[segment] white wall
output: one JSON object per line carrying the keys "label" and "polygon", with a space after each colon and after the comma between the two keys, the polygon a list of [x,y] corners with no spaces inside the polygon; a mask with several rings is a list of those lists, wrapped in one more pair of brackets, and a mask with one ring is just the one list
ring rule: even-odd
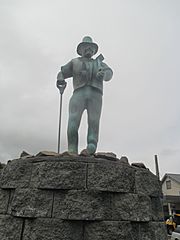
{"label": "white wall", "polygon": [[[163,184],[162,185],[162,190],[164,195],[171,195],[180,196],[180,184],[174,181],[168,177],[167,177]],[[171,181],[171,189],[167,189],[166,186],[166,181],[170,181],[169,180]]]}

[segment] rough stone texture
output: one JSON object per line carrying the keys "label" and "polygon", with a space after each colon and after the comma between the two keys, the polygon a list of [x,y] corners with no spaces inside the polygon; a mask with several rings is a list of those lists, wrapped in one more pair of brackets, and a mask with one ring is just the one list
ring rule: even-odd
{"label": "rough stone texture", "polygon": [[16,189],[11,201],[10,206],[8,211],[11,215],[19,217],[33,218],[36,217],[51,217],[52,211],[53,197],[53,193],[52,191],[42,190],[27,188],[18,188],[20,189]]}
{"label": "rough stone texture", "polygon": [[149,196],[155,197],[159,197],[161,193],[161,186],[159,181],[157,177],[148,170],[146,169],[137,169],[135,176],[135,185],[137,193],[141,193],[145,194]]}
{"label": "rough stone texture", "polygon": [[133,239],[132,236],[131,226],[130,222],[126,222],[120,221],[122,222],[116,221],[101,221],[103,222],[98,222],[86,223],[85,226],[85,230],[84,237],[85,235],[85,240],[126,240]]}
{"label": "rough stone texture", "polygon": [[0,214],[5,214],[7,212],[9,199],[10,197],[10,190],[6,190],[0,189]]}
{"label": "rough stone texture", "polygon": [[78,222],[73,222],[63,221],[59,219],[40,219],[42,218],[35,220],[26,220],[24,232],[23,236],[23,240],[83,240],[83,230],[82,223]]}
{"label": "rough stone texture", "polygon": [[164,222],[153,222],[149,223],[149,232],[151,228],[152,230],[152,238],[150,238],[150,240],[153,239],[160,240],[164,239],[162,240],[167,240],[167,236],[165,227]]}
{"label": "rough stone texture", "polygon": [[113,205],[113,219],[116,220],[122,220],[142,222],[146,222],[151,220],[151,213],[152,215],[151,208],[151,203],[150,198],[145,195],[140,195],[128,193],[129,194],[115,193],[113,196],[113,201],[112,199]]}
{"label": "rough stone texture", "polygon": [[6,165],[6,164],[0,162],[0,175],[2,173],[3,169]]}
{"label": "rough stone texture", "polygon": [[86,180],[86,164],[82,163],[64,162],[59,162],[61,161],[57,162],[45,162],[37,164],[34,164],[34,167],[32,173],[32,179],[34,187],[37,187],[43,189],[81,189],[85,188]]}
{"label": "rough stone texture", "polygon": [[158,197],[151,197],[152,214],[152,216],[153,221],[163,221],[163,216],[164,218],[163,213],[163,209],[161,199]]}
{"label": "rough stone texture", "polygon": [[88,176],[87,185],[88,189],[100,190],[101,191],[122,192],[133,192],[134,190],[134,173],[135,173],[134,169],[130,167],[125,164],[119,164],[116,162],[114,163],[110,162],[106,164],[100,163],[89,164],[88,167]]}
{"label": "rough stone texture", "polygon": [[14,218],[10,216],[4,215],[0,215],[0,239],[3,240],[20,240],[22,230],[22,226],[23,222],[22,219]]}
{"label": "rough stone texture", "polygon": [[100,220],[107,219],[111,218],[110,199],[110,195],[108,193],[100,192],[86,191],[74,190],[70,190],[72,191],[64,192],[57,192],[55,193],[54,202],[54,208],[53,217],[64,219],[75,220]]}
{"label": "rough stone texture", "polygon": [[133,236],[133,240],[165,240],[169,239],[167,237],[165,226],[163,222],[159,223],[161,222],[140,223],[142,224],[135,222],[137,223],[132,223],[132,231],[134,232]]}
{"label": "rough stone texture", "polygon": [[123,156],[119,159],[120,163],[129,164],[128,159],[126,156]]}
{"label": "rough stone texture", "polygon": [[4,168],[2,172],[1,177],[0,184],[1,188],[11,188],[24,187],[28,187],[29,185],[31,174],[32,168],[32,164],[24,159],[17,159],[19,160],[14,160],[9,162]]}
{"label": "rough stone texture", "polygon": [[111,160],[117,160],[116,154],[115,154],[111,152],[98,152],[93,155],[97,158],[101,158]]}
{"label": "rough stone texture", "polygon": [[144,163],[132,163],[131,165],[138,168],[142,168],[146,169],[146,165],[145,167]]}
{"label": "rough stone texture", "polygon": [[33,157],[33,155],[31,155],[25,151],[22,151],[21,155],[20,153],[20,158],[23,159],[30,158],[28,157]]}
{"label": "rough stone texture", "polygon": [[162,220],[162,208],[160,199],[161,193],[159,181],[156,176],[147,169],[129,165],[128,159],[124,157],[120,159],[109,160],[103,158],[87,157],[64,157],[59,156],[39,156],[22,159],[13,160],[6,165],[2,171],[0,182],[0,240],[108,240],[167,240],[166,232]]}
{"label": "rough stone texture", "polygon": [[55,152],[51,151],[43,151],[39,152],[36,156],[58,156],[59,154]]}

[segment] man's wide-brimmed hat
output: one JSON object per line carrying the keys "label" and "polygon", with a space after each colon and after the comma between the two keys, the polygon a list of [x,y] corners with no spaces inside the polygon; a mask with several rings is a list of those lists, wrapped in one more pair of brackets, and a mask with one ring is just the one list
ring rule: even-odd
{"label": "man's wide-brimmed hat", "polygon": [[93,42],[92,38],[88,36],[85,36],[82,41],[77,47],[77,53],[82,56],[82,52],[85,47],[87,46],[91,46],[94,50],[94,54],[96,54],[98,50],[98,46],[97,44]]}

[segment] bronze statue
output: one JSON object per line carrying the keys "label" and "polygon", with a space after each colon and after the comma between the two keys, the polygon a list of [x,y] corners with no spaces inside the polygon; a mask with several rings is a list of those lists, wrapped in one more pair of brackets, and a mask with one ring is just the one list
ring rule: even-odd
{"label": "bronze statue", "polygon": [[98,45],[92,41],[92,37],[86,36],[81,43],[77,46],[77,53],[81,56],[71,60],[70,62],[65,65],[61,67],[61,71],[58,73],[57,80],[57,87],[62,86],[65,88],[66,84],[65,79],[73,77],[73,83],[74,91],[69,104],[69,117],[67,135],[68,133],[68,152],[71,154],[78,154],[78,131],[80,124],[81,118],[84,110],[87,110],[88,122],[87,147],[81,153],[81,155],[89,156],[95,153],[97,146],[99,131],[99,123],[101,112],[102,105],[103,85],[103,81],[109,81],[112,77],[113,73],[111,69],[108,65],[103,62],[104,59],[101,53],[95,60],[91,57],[96,54],[98,50]]}

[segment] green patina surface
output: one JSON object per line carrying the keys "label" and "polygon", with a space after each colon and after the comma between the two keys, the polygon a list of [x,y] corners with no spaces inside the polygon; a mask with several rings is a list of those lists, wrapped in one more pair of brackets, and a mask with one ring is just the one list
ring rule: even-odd
{"label": "green patina surface", "polygon": [[96,54],[98,50],[98,45],[92,41],[91,37],[86,36],[81,43],[77,46],[77,52],[80,56],[80,57],[73,59],[65,65],[61,67],[61,71],[58,73],[57,80],[57,86],[62,85],[60,86],[66,85],[65,79],[69,78],[73,78],[73,83],[74,91],[69,104],[69,113],[68,128],[67,132],[68,136],[68,152],[78,154],[78,131],[80,124],[81,118],[84,111],[87,110],[88,122],[87,147],[81,152],[85,155],[90,155],[95,153],[97,147],[99,132],[99,124],[101,113],[102,104],[103,86],[103,81],[109,81],[112,77],[113,73],[111,69],[107,64],[103,62],[104,58],[101,53],[97,58],[93,59],[92,56]]}

